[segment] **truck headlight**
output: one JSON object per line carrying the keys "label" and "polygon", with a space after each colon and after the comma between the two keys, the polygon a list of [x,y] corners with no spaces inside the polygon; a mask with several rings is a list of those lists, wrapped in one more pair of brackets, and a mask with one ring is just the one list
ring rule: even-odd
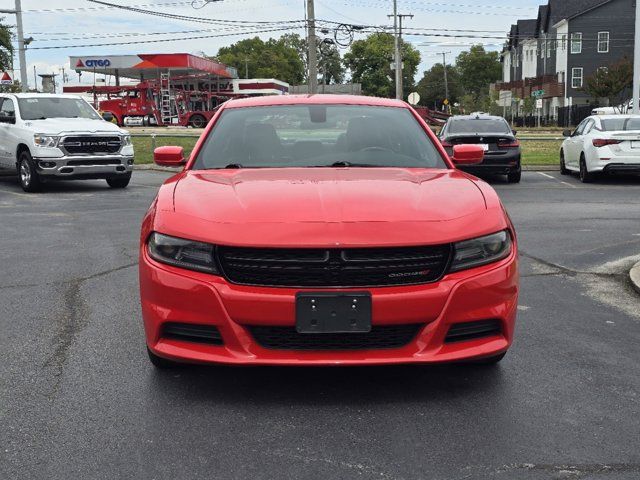
{"label": "truck headlight", "polygon": [[123,136],[122,137],[122,146],[131,146],[132,144],[132,142],[131,135],[125,135]]}
{"label": "truck headlight", "polygon": [[214,246],[210,244],[173,237],[154,232],[150,236],[148,240],[148,251],[150,256],[157,261],[163,263],[186,269],[215,274],[219,274],[215,261]]}
{"label": "truck headlight", "polygon": [[50,148],[54,148],[58,145],[59,137],[57,136],[47,135],[43,134],[34,134],[34,144],[39,147]]}
{"label": "truck headlight", "polygon": [[510,233],[506,230],[488,236],[477,238],[456,243],[454,246],[454,258],[450,270],[452,272],[473,268],[502,260],[511,254],[512,247],[512,241]]}

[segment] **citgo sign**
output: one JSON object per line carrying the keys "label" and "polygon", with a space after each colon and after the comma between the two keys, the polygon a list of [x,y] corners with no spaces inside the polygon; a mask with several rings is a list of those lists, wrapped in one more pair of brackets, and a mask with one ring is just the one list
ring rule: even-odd
{"label": "citgo sign", "polygon": [[76,66],[77,68],[82,67],[92,68],[99,67],[108,67],[111,65],[111,61],[108,59],[88,59],[83,62],[81,59],[79,59]]}

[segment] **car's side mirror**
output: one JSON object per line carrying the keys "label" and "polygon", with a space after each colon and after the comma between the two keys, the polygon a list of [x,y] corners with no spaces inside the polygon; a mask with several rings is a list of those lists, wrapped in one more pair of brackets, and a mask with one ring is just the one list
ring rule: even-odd
{"label": "car's side mirror", "polygon": [[563,132],[563,136],[566,137],[571,137],[572,135],[572,131],[570,130],[564,130]]}
{"label": "car's side mirror", "polygon": [[170,167],[177,167],[184,166],[186,162],[184,155],[184,151],[183,147],[175,146],[162,146],[164,147],[159,147],[154,150],[154,163],[159,166]]}
{"label": "car's side mirror", "polygon": [[518,130],[512,129],[512,133],[515,137],[516,136],[518,132],[516,131]]}
{"label": "car's side mirror", "polygon": [[474,165],[482,163],[484,159],[484,149],[481,145],[465,144],[453,146],[453,153],[452,160],[454,164],[462,166],[465,165]]}
{"label": "car's side mirror", "polygon": [[16,121],[15,116],[11,115],[8,115],[0,114],[0,123],[15,124]]}
{"label": "car's side mirror", "polygon": [[114,115],[110,112],[104,112],[102,113],[102,117],[105,121],[109,122],[113,122],[114,118]]}

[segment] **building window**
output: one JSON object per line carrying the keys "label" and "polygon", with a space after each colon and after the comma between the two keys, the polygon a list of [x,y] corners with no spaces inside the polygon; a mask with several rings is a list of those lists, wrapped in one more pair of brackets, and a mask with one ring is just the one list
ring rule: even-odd
{"label": "building window", "polygon": [[552,40],[547,40],[546,49],[546,56],[547,58],[551,58],[551,55],[553,47],[554,41]]}
{"label": "building window", "polygon": [[582,88],[583,86],[583,68],[579,67],[572,69],[572,88],[577,89]]}
{"label": "building window", "polygon": [[598,35],[598,53],[609,53],[610,47],[610,33],[608,32],[599,32]]}
{"label": "building window", "polygon": [[566,51],[567,47],[567,35],[565,34],[563,34],[561,38],[561,47],[563,51]]}
{"label": "building window", "polygon": [[571,34],[571,54],[578,54],[582,53],[582,33],[575,33]]}

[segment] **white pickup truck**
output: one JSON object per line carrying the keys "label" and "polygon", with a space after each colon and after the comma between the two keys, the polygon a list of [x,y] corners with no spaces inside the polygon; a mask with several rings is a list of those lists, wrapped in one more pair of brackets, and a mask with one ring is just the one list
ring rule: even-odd
{"label": "white pickup truck", "polygon": [[134,153],[130,135],[116,125],[106,121],[84,99],[71,95],[35,94],[0,94],[0,171],[17,172],[21,186],[27,192],[37,192],[44,182],[52,180],[75,179],[105,179],[111,188],[125,188],[129,182],[133,171]]}

